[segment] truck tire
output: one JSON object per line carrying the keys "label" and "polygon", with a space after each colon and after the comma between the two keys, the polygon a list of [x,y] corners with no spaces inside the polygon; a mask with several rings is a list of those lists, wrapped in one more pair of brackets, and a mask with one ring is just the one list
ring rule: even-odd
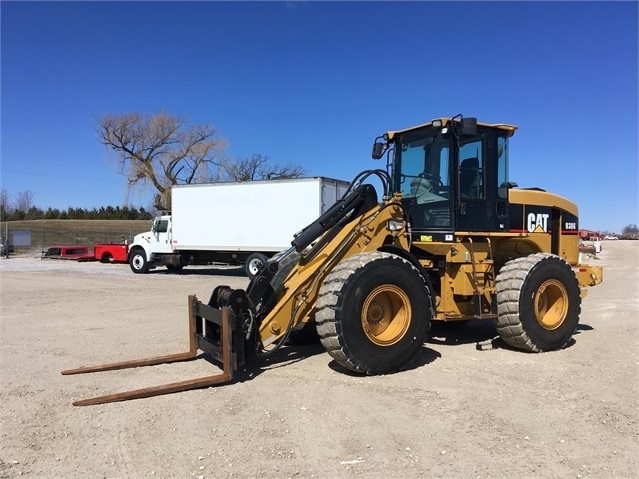
{"label": "truck tire", "polygon": [[248,277],[251,279],[256,276],[268,261],[268,257],[261,253],[251,253],[247,259],[245,263],[245,271]]}
{"label": "truck tire", "polygon": [[321,342],[331,357],[342,366],[352,371],[371,375],[395,372],[411,362],[421,349],[429,330],[431,317],[429,296],[424,278],[416,268],[403,258],[385,252],[374,252],[355,255],[341,262],[328,275],[320,288],[315,316],[316,326]]}
{"label": "truck tire", "polygon": [[114,261],[113,257],[111,253],[105,252],[100,259],[100,262],[103,263],[113,263]]}
{"label": "truck tire", "polygon": [[581,309],[580,291],[576,276],[569,264],[557,256],[546,253],[536,253],[525,257],[517,258],[506,263],[497,277],[497,293],[498,317],[495,321],[497,331],[502,339],[512,347],[531,352],[551,351],[563,348],[569,341],[576,330]]}
{"label": "truck tire", "polygon": [[136,248],[130,253],[129,264],[131,269],[134,273],[138,274],[142,274],[147,273],[149,269],[149,265],[147,261],[145,251],[141,248]]}

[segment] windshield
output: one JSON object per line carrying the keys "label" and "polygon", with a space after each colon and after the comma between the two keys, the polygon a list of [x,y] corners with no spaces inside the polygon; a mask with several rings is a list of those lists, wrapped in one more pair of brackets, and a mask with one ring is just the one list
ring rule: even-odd
{"label": "windshield", "polygon": [[395,146],[396,158],[396,174],[399,174],[399,187],[404,196],[414,194],[418,183],[426,184],[430,183],[429,187],[436,189],[438,193],[442,193],[444,198],[448,198],[448,190],[440,187],[449,185],[449,141],[443,139],[438,133],[438,128],[428,127],[403,134],[398,140]]}
{"label": "windshield", "polygon": [[396,190],[401,191],[405,205],[410,212],[411,222],[414,228],[451,228],[450,207],[452,192],[450,169],[450,144],[448,138],[442,138],[441,129],[430,126],[402,134],[395,142],[395,157],[394,161]]}

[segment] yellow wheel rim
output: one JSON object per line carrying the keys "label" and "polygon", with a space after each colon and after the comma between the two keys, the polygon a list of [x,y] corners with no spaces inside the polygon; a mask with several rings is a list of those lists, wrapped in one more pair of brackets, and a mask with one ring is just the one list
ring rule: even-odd
{"label": "yellow wheel rim", "polygon": [[361,314],[361,320],[364,332],[370,341],[381,346],[391,346],[402,339],[409,327],[412,313],[410,302],[403,290],[393,285],[383,285],[371,292],[364,303]]}
{"label": "yellow wheel rim", "polygon": [[534,296],[534,309],[537,320],[542,327],[547,330],[554,330],[561,326],[567,315],[569,303],[566,288],[559,280],[551,279],[544,282]]}

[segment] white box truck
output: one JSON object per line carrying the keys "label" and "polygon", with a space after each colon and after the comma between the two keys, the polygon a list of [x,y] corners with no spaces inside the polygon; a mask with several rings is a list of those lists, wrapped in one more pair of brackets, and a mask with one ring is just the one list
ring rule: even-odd
{"label": "white box truck", "polygon": [[157,266],[165,266],[171,271],[179,271],[185,266],[193,264],[243,264],[247,275],[252,278],[272,255],[290,247],[294,234],[315,220],[340,198],[348,190],[349,182],[325,177],[217,183],[173,186],[172,190],[171,213],[155,217],[151,231],[136,235],[129,247],[129,263],[133,273],[144,273]]}

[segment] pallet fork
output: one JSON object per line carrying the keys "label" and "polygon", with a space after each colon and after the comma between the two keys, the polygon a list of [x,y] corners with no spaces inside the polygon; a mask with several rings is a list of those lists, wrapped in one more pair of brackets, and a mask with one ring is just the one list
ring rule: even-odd
{"label": "pallet fork", "polygon": [[63,376],[131,368],[192,360],[198,358],[198,349],[209,354],[222,365],[222,373],[210,376],[162,385],[106,395],[72,402],[74,406],[94,405],[155,396],[224,384],[232,381],[234,372],[244,363],[244,341],[240,333],[239,320],[229,306],[217,309],[198,301],[195,295],[188,295],[189,323],[189,350],[185,352],[156,357],[79,368],[62,371]]}

